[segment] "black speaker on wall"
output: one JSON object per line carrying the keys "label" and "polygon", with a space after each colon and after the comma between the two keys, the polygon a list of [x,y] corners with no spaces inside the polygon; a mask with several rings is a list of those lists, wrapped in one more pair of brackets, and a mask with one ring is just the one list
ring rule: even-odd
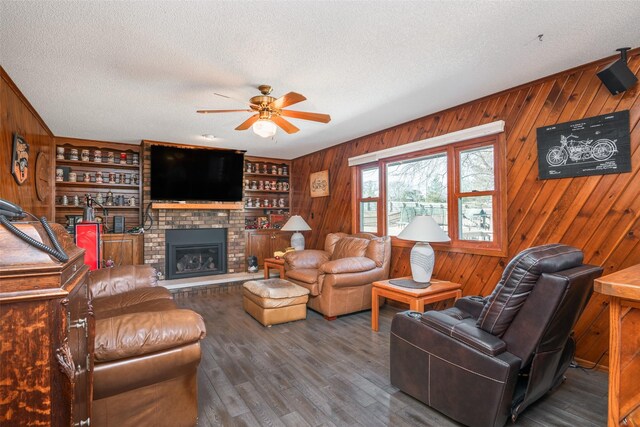
{"label": "black speaker on wall", "polygon": [[616,50],[621,52],[621,58],[618,60],[612,63],[599,72],[597,74],[600,79],[610,92],[614,95],[616,95],[625,91],[634,85],[638,80],[636,76],[632,72],[627,65],[627,51],[631,48],[621,48]]}
{"label": "black speaker on wall", "polygon": [[113,232],[116,233],[121,234],[125,232],[125,220],[124,216],[114,216]]}

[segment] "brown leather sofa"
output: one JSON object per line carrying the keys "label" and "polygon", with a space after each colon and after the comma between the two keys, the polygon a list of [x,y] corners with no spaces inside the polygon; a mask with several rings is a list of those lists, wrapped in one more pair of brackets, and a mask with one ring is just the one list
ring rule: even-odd
{"label": "brown leather sofa", "polygon": [[388,279],[391,251],[390,237],[380,237],[367,233],[349,235],[345,233],[331,233],[325,238],[325,250],[306,250],[289,252],[285,256],[285,275],[286,279],[310,290],[308,307],[323,314],[327,319],[333,319],[337,316],[371,308],[371,282]]}
{"label": "brown leather sofa", "polygon": [[591,296],[593,280],[603,274],[600,267],[582,264],[584,254],[578,249],[558,243],[527,249],[516,256],[507,266],[500,281],[489,297],[468,297],[457,300],[454,307],[440,311],[397,313],[392,320],[390,366],[391,383],[404,392],[463,424],[476,427],[503,426],[509,417],[513,420],[529,405],[561,384],[575,351],[572,329]]}
{"label": "brown leather sofa", "polygon": [[92,271],[89,277],[89,288],[95,319],[95,348],[93,401],[91,425],[112,427],[135,426],[194,426],[198,420],[196,374],[201,355],[199,341],[205,336],[205,326],[201,316],[190,310],[178,309],[169,291],[157,285],[156,270],[148,266],[123,266]]}

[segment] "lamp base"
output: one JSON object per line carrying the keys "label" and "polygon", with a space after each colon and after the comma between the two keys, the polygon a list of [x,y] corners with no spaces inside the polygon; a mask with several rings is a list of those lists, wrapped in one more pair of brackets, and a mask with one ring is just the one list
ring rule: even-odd
{"label": "lamp base", "polygon": [[296,250],[304,250],[305,243],[305,239],[302,233],[298,232],[295,232],[291,237],[291,246]]}
{"label": "lamp base", "polygon": [[417,242],[411,250],[410,258],[410,262],[413,280],[420,283],[429,283],[432,275],[435,261],[435,254],[431,246],[426,242]]}

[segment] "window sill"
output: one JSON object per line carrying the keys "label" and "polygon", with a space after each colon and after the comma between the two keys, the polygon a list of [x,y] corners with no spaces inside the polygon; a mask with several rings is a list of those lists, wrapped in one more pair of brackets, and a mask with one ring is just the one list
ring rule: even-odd
{"label": "window sill", "polygon": [[[477,246],[471,246],[467,244],[435,243],[430,243],[434,250],[444,252],[462,253],[498,257],[507,257],[507,252],[506,248],[483,247]],[[416,242],[400,239],[392,235],[391,239],[392,247],[405,248],[412,248]]]}

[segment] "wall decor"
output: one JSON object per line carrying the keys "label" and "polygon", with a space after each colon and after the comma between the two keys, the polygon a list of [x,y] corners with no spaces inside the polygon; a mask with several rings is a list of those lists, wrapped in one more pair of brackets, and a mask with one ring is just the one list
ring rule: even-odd
{"label": "wall decor", "polygon": [[[49,196],[51,191],[50,182],[50,163],[48,154],[39,151],[36,158],[35,169],[35,180],[36,194],[39,200],[43,202],[48,202]],[[61,178],[63,178],[63,172],[61,169]]]}
{"label": "wall decor", "polygon": [[329,179],[328,170],[324,170],[310,174],[310,197],[322,197],[329,196]]}
{"label": "wall decor", "polygon": [[18,185],[22,185],[28,178],[29,154],[29,146],[25,139],[16,133],[15,132],[13,140],[12,159],[11,172]]}
{"label": "wall decor", "polygon": [[539,175],[539,179],[550,179],[631,172],[630,149],[630,133],[629,110],[543,127],[537,129],[537,140]]}

